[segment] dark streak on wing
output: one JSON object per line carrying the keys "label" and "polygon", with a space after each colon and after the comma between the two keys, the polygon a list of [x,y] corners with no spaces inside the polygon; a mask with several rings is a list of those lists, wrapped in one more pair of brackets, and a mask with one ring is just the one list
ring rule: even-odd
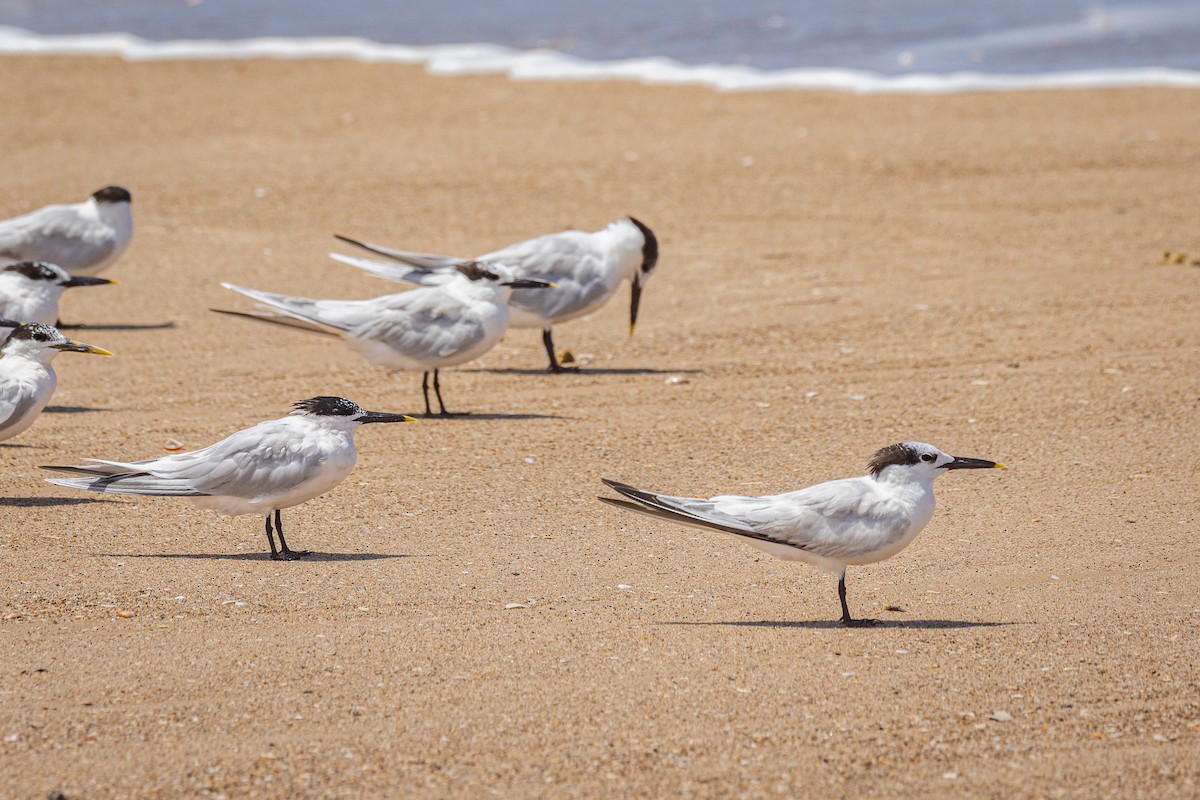
{"label": "dark streak on wing", "polygon": [[144,476],[150,474],[145,472],[125,472],[121,473],[113,472],[114,467],[93,467],[69,465],[40,465],[40,469],[67,474],[88,477],[128,477],[136,475]]}
{"label": "dark streak on wing", "polygon": [[339,234],[333,234],[339,240],[366,250],[372,253],[427,271],[442,269],[468,260],[455,257],[396,250],[380,245],[353,239]]}
{"label": "dark streak on wing", "polygon": [[248,312],[211,308],[213,312],[298,329],[314,333],[340,338],[339,334],[313,323],[293,317],[282,315],[276,315],[264,312]]}
{"label": "dark streak on wing", "polygon": [[696,525],[747,538],[785,546],[800,550],[810,550],[805,546],[777,537],[756,531],[750,531],[720,524],[673,509],[659,501],[656,495],[612,480],[601,478],[602,482],[623,495],[637,501],[636,504],[610,498],[598,497],[601,501],[614,506],[679,523]]}

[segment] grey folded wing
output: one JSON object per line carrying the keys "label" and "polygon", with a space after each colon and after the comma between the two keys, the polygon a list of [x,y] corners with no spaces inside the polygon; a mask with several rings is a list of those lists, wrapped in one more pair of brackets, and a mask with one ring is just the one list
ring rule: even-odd
{"label": "grey folded wing", "polygon": [[73,465],[44,465],[41,469],[79,476],[71,478],[48,478],[46,482],[71,488],[94,491],[136,495],[165,496],[204,496],[208,494],[189,485],[187,481],[175,478],[160,478],[147,473],[131,472],[104,465],[93,466]]}

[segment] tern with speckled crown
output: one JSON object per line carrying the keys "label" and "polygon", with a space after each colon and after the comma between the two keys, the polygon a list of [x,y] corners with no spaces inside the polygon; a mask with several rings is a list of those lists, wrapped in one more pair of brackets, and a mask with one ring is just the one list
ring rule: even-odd
{"label": "tern with speckled crown", "polygon": [[40,323],[20,323],[10,320],[0,320],[0,338],[8,334],[0,347],[0,441],[8,440],[20,434],[32,426],[51,398],[57,386],[57,375],[51,363],[60,352],[78,352],[109,356],[113,354],[104,349],[69,339],[54,327]]}
{"label": "tern with speckled crown", "polygon": [[[59,319],[59,302],[64,291],[69,288],[114,284],[113,280],[91,276],[72,276],[60,267],[51,263],[26,261],[0,267],[0,317],[26,322],[38,322],[52,326]],[[0,339],[6,335],[5,330],[0,330]]]}
{"label": "tern with speckled crown", "polygon": [[852,618],[846,600],[845,573],[847,566],[874,563],[891,557],[907,546],[931,519],[934,509],[933,480],[950,470],[1005,468],[1002,464],[988,460],[950,456],[931,445],[919,442],[906,442],[879,449],[870,461],[868,475],[831,481],[787,493],[758,497],[722,495],[708,499],[663,495],[608,480],[602,481],[629,500],[599,497],[604,503],[673,522],[737,535],[764,552],[786,560],[798,560],[837,575],[843,626],[871,625],[877,621]]}
{"label": "tern with speckled crown", "polygon": [[[48,470],[68,474],[75,477],[46,479],[51,483],[77,489],[120,494],[187,497],[197,506],[231,516],[252,513],[266,514],[265,528],[273,560],[294,560],[309,553],[289,549],[282,530],[280,511],[321,495],[338,484],[353,470],[357,456],[353,435],[361,424],[411,422],[414,418],[400,414],[367,411],[344,397],[319,396],[295,403],[292,413],[282,418],[260,422],[204,449],[133,462],[92,459],[85,465],[43,466]],[[272,527],[272,516],[280,547],[276,548]]]}

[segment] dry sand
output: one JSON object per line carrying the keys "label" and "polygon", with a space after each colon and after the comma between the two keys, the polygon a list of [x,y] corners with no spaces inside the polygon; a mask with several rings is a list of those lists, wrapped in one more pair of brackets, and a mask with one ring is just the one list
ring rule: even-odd
{"label": "dry sand", "polygon": [[[102,58],[0,58],[1,217],[118,182],[134,191],[137,234],[110,287],[74,291],[63,305],[75,337],[114,350],[114,360],[63,354],[54,411],[0,451],[0,794],[4,797],[373,797],[770,796],[1195,797],[1198,790],[1200,563],[1197,552],[1200,371],[1199,267],[1159,262],[1164,249],[1200,256],[1200,108],[1195,91],[1147,89],[876,97],[800,92],[741,94],[617,83],[514,83],[499,77],[435,78],[409,66],[306,61],[128,63]],[[419,374],[390,375],[353,358],[339,343],[210,314],[209,306],[244,307],[218,280],[301,294],[365,297],[395,288],[325,259],[335,231],[417,249],[469,254],[563,227],[593,228],[634,213],[658,231],[663,254],[634,339],[626,338],[627,291],[593,317],[558,329],[559,345],[593,358],[582,375],[546,376],[538,332],[516,331],[476,364],[443,372],[447,405],[477,416],[363,429],[358,470],[331,494],[284,513],[291,545],[320,553],[299,563],[269,562],[258,517],[222,518],[179,500],[88,496],[44,484],[36,464],[160,455],[169,438],[197,448],[318,393],[342,394],[376,410],[419,410]],[[776,492],[862,471],[874,448],[908,438],[1010,463],[1009,472],[956,473],[939,480],[935,520],[899,557],[848,573],[852,610],[887,621],[880,629],[840,629],[834,578],[762,556],[744,543],[623,513],[595,502],[601,475],[677,493]]]}

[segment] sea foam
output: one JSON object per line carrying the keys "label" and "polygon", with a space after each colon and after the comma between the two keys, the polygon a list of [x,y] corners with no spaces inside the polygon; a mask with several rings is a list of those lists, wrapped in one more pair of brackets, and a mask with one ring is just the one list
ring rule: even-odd
{"label": "sea foam", "polygon": [[357,37],[264,37],[235,40],[182,40],[158,42],[123,33],[72,35],[40,35],[16,28],[0,26],[0,54],[31,55],[48,54],[118,56],[131,61],[266,58],[297,59],[344,59],[372,63],[384,62],[422,64],[434,76],[502,74],[516,80],[628,80],[661,85],[701,85],[724,91],[802,90],[831,90],[864,93],[933,93],[1070,88],[1108,88],[1138,86],[1200,87],[1200,72],[1162,67],[1081,70],[1032,74],[998,74],[977,72],[882,74],[863,70],[804,68],[764,70],[746,66],[713,64],[690,65],[660,56],[607,61],[585,60],[548,49],[516,50],[492,44],[457,44],[422,46],[384,44]]}

